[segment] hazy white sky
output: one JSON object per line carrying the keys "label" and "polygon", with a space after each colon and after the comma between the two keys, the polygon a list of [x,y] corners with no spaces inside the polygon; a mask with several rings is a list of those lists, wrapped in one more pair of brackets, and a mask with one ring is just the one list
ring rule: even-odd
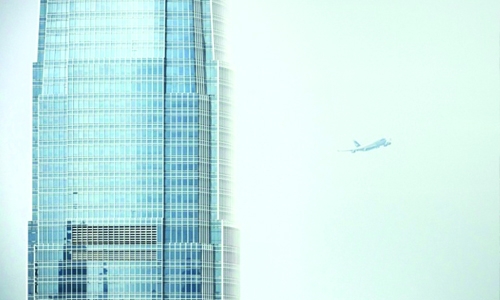
{"label": "hazy white sky", "polygon": [[[233,0],[231,38],[236,76],[235,120],[236,182],[242,238],[241,300],[268,299],[483,300],[497,300],[499,293],[499,14],[500,2],[491,0],[438,1],[401,1],[377,0],[337,1]],[[27,221],[30,217],[31,185],[31,65],[36,56],[38,0],[0,1],[0,300],[25,299]],[[366,153],[340,153],[335,150],[352,147],[352,139],[367,143],[382,137],[392,138],[393,146]]]}

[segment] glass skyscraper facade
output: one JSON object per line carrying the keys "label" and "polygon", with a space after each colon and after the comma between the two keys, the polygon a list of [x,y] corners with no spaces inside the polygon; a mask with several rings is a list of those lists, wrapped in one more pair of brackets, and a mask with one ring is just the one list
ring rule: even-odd
{"label": "glass skyscraper facade", "polygon": [[239,299],[239,236],[233,214],[231,159],[231,72],[227,64],[224,0],[41,0],[37,62],[33,66],[33,166],[32,219],[28,227],[28,300],[75,299]]}

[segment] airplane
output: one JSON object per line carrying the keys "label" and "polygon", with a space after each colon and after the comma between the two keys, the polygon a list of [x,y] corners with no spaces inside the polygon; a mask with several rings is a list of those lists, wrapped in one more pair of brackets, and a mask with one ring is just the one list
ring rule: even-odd
{"label": "airplane", "polygon": [[391,145],[391,141],[392,140],[383,138],[381,139],[376,141],[372,143],[365,146],[361,146],[361,144],[354,140],[354,145],[355,143],[356,148],[347,150],[337,150],[340,152],[348,152],[355,153],[359,151],[363,151],[364,152],[372,150],[378,148],[382,146],[386,147],[390,145]]}

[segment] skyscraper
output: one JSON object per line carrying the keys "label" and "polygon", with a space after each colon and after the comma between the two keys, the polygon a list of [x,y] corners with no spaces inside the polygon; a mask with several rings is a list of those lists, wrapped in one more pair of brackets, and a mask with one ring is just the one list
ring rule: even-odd
{"label": "skyscraper", "polygon": [[41,0],[37,62],[33,65],[33,209],[28,228],[28,299],[238,299],[238,233],[232,211],[231,166],[231,72],[227,64],[225,45],[225,8],[223,0]]}

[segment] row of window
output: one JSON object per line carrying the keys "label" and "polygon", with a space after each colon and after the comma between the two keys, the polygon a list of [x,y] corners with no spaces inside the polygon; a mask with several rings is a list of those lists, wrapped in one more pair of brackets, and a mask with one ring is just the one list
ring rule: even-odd
{"label": "row of window", "polygon": [[[127,210],[134,211],[163,211],[163,202],[160,201],[156,203],[123,203],[116,201],[112,203],[96,202],[98,201],[70,200],[68,199],[62,202],[50,203],[52,201],[38,201],[38,211],[46,213],[54,212],[60,215],[72,210],[76,207],[81,210],[85,210],[94,213],[96,217],[103,214],[107,214],[111,211]],[[187,206],[192,206],[191,208],[197,207],[195,203],[192,203]]]}
{"label": "row of window", "polygon": [[[85,95],[102,93],[111,95],[120,94],[144,93],[145,94],[156,94],[160,95],[164,93],[200,93],[204,91],[203,85],[192,82],[168,83],[151,81],[137,82],[121,81],[123,82],[101,82],[97,81],[93,83],[84,83],[76,82],[68,85],[63,81],[46,82],[42,88],[43,95],[64,95],[85,94]],[[135,101],[131,103],[131,108],[143,108],[148,107],[146,101]],[[209,85],[206,88],[206,94],[215,94],[217,90],[217,86]],[[84,104],[80,102],[74,102],[74,108],[85,108]],[[98,102],[102,108],[107,108],[104,103]]]}
{"label": "row of window", "polygon": [[[160,30],[165,30],[165,23],[168,29],[172,27],[192,28],[194,24],[194,19],[192,14],[188,13],[179,13],[169,12],[168,15],[172,18],[165,18],[165,14],[161,12],[155,11],[153,13],[141,12],[140,14],[115,12],[101,12],[90,15],[75,13],[70,15],[68,24],[67,18],[52,16],[46,20],[46,26],[40,23],[40,29],[69,29],[70,32],[90,28],[97,31],[102,31],[111,29],[119,31],[122,30],[135,30],[139,29]],[[210,20],[203,22],[204,27],[210,29]]]}
{"label": "row of window", "polygon": [[[199,216],[198,203],[188,202],[186,197],[181,204],[181,202],[176,203],[176,202],[165,203],[161,200],[156,203],[124,203],[116,201],[112,203],[99,202],[94,200],[72,200],[70,203],[67,198],[64,202],[47,201],[38,201],[38,211],[41,212],[48,213],[53,212],[57,214],[64,214],[65,212],[73,210],[75,206],[82,210],[86,210],[94,213],[97,218],[102,210],[104,214],[107,214],[111,211],[123,210],[138,211],[160,211],[167,210],[166,218],[187,220],[192,219],[197,219]],[[162,207],[165,204],[166,208]]]}
{"label": "row of window", "polygon": [[[159,126],[144,128],[136,128],[128,130],[117,129],[113,130],[97,129],[90,128],[84,131],[80,130],[75,130],[75,127],[69,125],[67,130],[56,130],[55,126],[45,127],[41,127],[37,131],[39,146],[50,145],[56,145],[63,147],[70,145],[91,145],[114,144],[129,145],[168,144],[184,144],[189,142],[194,143],[201,142],[203,145],[209,138],[208,129],[203,126],[198,130],[198,126],[176,126],[172,124],[165,129]],[[89,127],[97,127],[96,124],[89,124]],[[201,133],[201,140],[191,138],[198,138]],[[163,137],[170,138],[164,141]],[[215,141],[216,136],[213,136],[213,141]]]}
{"label": "row of window", "polygon": [[[164,191],[165,188],[161,186],[150,186],[146,185],[134,186],[94,186],[76,187],[54,188],[48,188],[42,187],[38,188],[38,182],[36,181],[32,183],[33,193],[36,194],[40,193],[51,194],[63,194],[67,193],[68,188],[77,192],[92,193],[128,193],[145,192],[159,192]],[[190,192],[199,190],[199,188],[194,186],[189,186],[183,187],[179,186],[169,187],[169,191],[186,191]]]}
{"label": "row of window", "polygon": [[[97,30],[107,30],[111,28],[114,30],[146,29],[165,30],[165,24],[169,27],[180,27],[189,28],[193,26],[194,22],[192,15],[183,13],[170,14],[177,16],[174,18],[165,18],[164,12],[154,11],[153,13],[141,12],[140,14],[115,12],[102,12],[90,15],[74,13],[69,16],[69,27],[70,31],[91,28]],[[46,29],[61,29],[68,28],[68,24],[65,18],[56,18],[47,19]]]}
{"label": "row of window", "polygon": [[41,113],[39,119],[39,125],[70,124],[76,124],[80,123],[84,124],[93,123],[123,123],[132,125],[136,123],[150,124],[161,123],[176,123],[176,122],[185,124],[190,123],[198,123],[200,118],[196,115],[182,115],[178,114],[172,115],[166,115],[164,121],[164,115],[160,114],[129,114],[109,113],[105,112],[98,112],[91,114],[86,113],[62,115],[52,115],[45,116]]}
{"label": "row of window", "polygon": [[[59,113],[70,114],[96,114],[101,113],[114,114],[118,113],[127,114],[140,114],[144,115],[153,114],[165,114],[164,105],[164,100],[159,97],[151,97],[154,95],[148,95],[149,97],[144,97],[139,94],[137,98],[125,97],[117,97],[113,95],[109,97],[104,97],[100,96],[93,98],[74,97],[74,96],[67,97],[65,96],[56,98],[45,96],[40,96],[39,100],[35,105],[34,109],[40,116]],[[198,101],[190,101],[184,105],[191,107],[198,107]],[[74,109],[74,102],[84,102],[82,106],[86,108]],[[138,104],[132,102],[148,102],[139,106],[145,106],[145,108],[137,108]],[[192,113],[198,110],[183,110],[178,113]]]}
{"label": "row of window", "polygon": [[[79,193],[76,191],[71,191],[52,193],[39,193],[38,198],[42,201],[49,201],[46,203],[59,204],[65,204],[68,200],[68,195],[71,195],[72,199],[90,201],[103,203],[107,203],[111,205],[132,205],[150,203],[163,202],[164,192],[163,190],[155,191],[137,191],[133,192],[115,191],[111,191],[99,193],[93,193],[90,191],[82,191]],[[184,196],[193,194],[189,197],[198,197],[196,191],[190,192],[183,192]]]}
{"label": "row of window", "polygon": [[[124,77],[128,77],[136,79],[139,77],[162,76],[164,75],[164,69],[166,69],[166,74],[171,75],[190,76],[195,75],[195,64],[188,65],[184,64],[171,65],[165,66],[163,61],[148,64],[144,63],[129,63],[121,61],[111,61],[108,63],[74,64],[70,64],[68,67],[68,77],[88,77],[92,78],[97,77],[113,78]],[[172,58],[194,58],[194,48],[176,48],[174,49],[167,49],[167,57]],[[49,73],[53,68],[53,72],[56,72],[57,68],[60,68],[59,73],[61,74],[65,74],[65,66],[54,65],[53,67],[46,66],[45,69],[49,69]]]}
{"label": "row of window", "polygon": [[[125,202],[115,201],[111,202],[98,201],[94,199],[84,200],[80,199],[76,200],[69,197],[64,201],[44,201],[40,200],[37,207],[39,212],[53,212],[61,214],[72,210],[76,207],[79,209],[94,212],[97,217],[100,211],[104,211],[104,213],[111,211],[123,210],[138,211],[156,211],[163,210],[164,201],[159,201],[155,203]],[[185,212],[189,209],[196,209],[198,203],[185,203],[181,207],[188,206],[187,208],[175,208],[179,211]],[[174,205],[179,203],[170,203]]]}
{"label": "row of window", "polygon": [[[150,94],[148,95],[130,95],[120,97],[116,95],[105,96],[99,95],[93,98],[74,96],[66,96],[58,97],[41,95],[38,102],[39,108],[35,105],[33,108],[35,112],[45,113],[49,114],[51,111],[69,113],[86,113],[93,114],[101,112],[112,113],[139,113],[144,114],[163,113],[194,113],[198,110],[190,109],[178,109],[181,108],[202,108],[208,109],[207,101],[200,101],[196,99],[186,100],[179,100],[170,98],[165,101],[161,96],[159,97]],[[174,111],[169,111],[168,108],[178,108]],[[78,104],[78,109],[74,106]]]}
{"label": "row of window", "polygon": [[[122,47],[114,49],[106,48],[100,48],[90,47],[86,49],[76,49],[72,51],[68,51],[68,58],[71,59],[139,59],[145,58],[154,59],[161,59],[165,57],[165,49],[158,43],[157,47],[144,48],[137,46],[133,47],[131,43],[124,43]],[[56,57],[54,52],[49,51],[47,56],[46,56],[41,60],[58,61],[66,61],[66,57]],[[67,44],[64,39],[58,40],[56,38],[56,43],[66,47]]]}
{"label": "row of window", "polygon": [[[107,211],[103,210],[90,211],[82,210],[69,210],[64,212],[52,211],[42,211],[38,212],[41,220],[45,220],[49,222],[56,222],[59,220],[73,219],[74,220],[88,220],[89,218],[96,219],[126,219],[135,218],[152,219],[163,218],[163,210],[132,210],[128,211],[122,210],[111,210]],[[54,241],[60,241],[60,238],[50,233],[47,236],[39,234],[39,242],[44,243],[48,243]]]}
{"label": "row of window", "polygon": [[[99,219],[122,218],[163,218],[163,210],[132,210],[128,211],[122,210],[99,210],[87,211],[82,209],[77,211],[40,211],[39,214],[48,220],[52,220],[72,218],[88,218]],[[195,226],[170,226],[166,227],[163,233],[163,243],[190,243],[199,242],[200,231],[199,226],[193,224],[197,224],[197,219],[193,218],[192,220],[181,220],[185,223],[190,223]],[[64,236],[57,232],[50,230],[46,231],[40,230],[38,237],[39,243],[45,244],[47,243],[62,242]],[[79,244],[91,245],[99,243],[104,241],[95,234],[90,236],[83,236],[71,242],[75,245]],[[156,243],[156,236],[150,235],[141,240],[137,239],[133,242],[145,242]],[[121,240],[128,238],[122,235],[117,235],[115,240],[119,245]],[[169,256],[170,260],[176,258]],[[128,244],[125,240],[123,244]]]}
{"label": "row of window", "polygon": [[[142,145],[151,143],[158,144],[164,144],[163,138],[173,138],[186,139],[186,142],[190,140],[194,142],[191,138],[199,138],[199,130],[188,126],[184,126],[176,130],[169,129],[165,130],[161,127],[156,129],[152,128],[145,130],[140,128],[133,130],[97,130],[75,131],[70,130],[66,131],[49,130],[41,128],[38,133],[38,139],[40,142],[40,146],[44,145],[44,142],[52,142],[59,140],[64,141],[62,146],[68,146],[72,139],[74,144],[80,144],[77,139],[85,139],[84,143],[97,145],[105,143],[107,144],[111,143],[130,144],[138,144]],[[105,140],[99,143],[99,139]],[[168,143],[172,143],[171,139]]]}
{"label": "row of window", "polygon": [[136,177],[127,178],[107,177],[99,177],[97,178],[87,178],[65,179],[41,179],[33,182],[34,189],[40,189],[41,192],[67,188],[76,190],[80,189],[97,188],[119,188],[155,188],[186,187],[186,188],[199,186],[199,179],[193,178],[170,178],[163,180],[160,178]]}
{"label": "row of window", "polygon": [[120,156],[155,155],[180,155],[199,156],[199,146],[167,146],[163,147],[163,145],[144,145],[138,144],[134,145],[120,144],[116,144],[100,145],[96,144],[91,146],[77,146],[73,145],[65,146],[38,147],[38,156],[41,158],[53,156]]}
{"label": "row of window", "polygon": [[[134,145],[159,145],[167,142],[163,139],[164,133],[163,128],[148,128],[147,130],[139,128],[139,129],[127,131],[123,130],[104,130],[100,129],[84,131],[76,131],[70,127],[67,131],[49,130],[53,128],[40,128],[37,133],[38,135],[38,146],[42,147],[47,145],[63,147],[70,145],[94,145],[111,144]],[[194,142],[198,140],[192,140],[191,137],[198,137],[197,129],[192,130],[186,128],[174,131],[172,130],[165,130],[167,137],[183,138],[175,141],[169,140],[168,143],[171,144],[175,142],[179,143]]]}
{"label": "row of window", "polygon": [[[157,0],[151,0],[147,1],[124,1],[100,1],[93,1],[63,2],[49,2],[47,5],[47,13],[87,12],[93,13],[103,11],[139,12],[150,11],[156,11],[165,9],[165,1]],[[171,4],[166,7],[179,7],[179,5],[172,6]],[[192,6],[187,6],[185,8],[193,7]],[[180,7],[184,8],[185,6],[181,5]]]}
{"label": "row of window", "polygon": [[[38,101],[40,108],[34,107],[35,112],[38,111],[48,113],[55,112],[72,113],[73,110],[84,113],[87,109],[90,113],[94,113],[97,111],[112,109],[119,113],[120,112],[140,112],[144,113],[153,112],[158,112],[166,105],[182,105],[186,108],[194,108],[198,107],[198,101],[176,101],[174,104],[169,102],[165,103],[163,99],[154,99],[161,95],[146,94],[141,95],[133,94],[123,95],[115,95],[117,94],[104,97],[104,95],[99,95],[96,97],[88,97],[84,98],[71,95],[63,95],[63,97],[68,99],[65,101],[55,100],[50,96],[42,96],[41,101]],[[132,96],[136,96],[138,98],[132,98]]]}
{"label": "row of window", "polygon": [[[179,126],[169,125],[166,130],[159,126],[144,128],[136,128],[128,130],[115,130],[93,129],[83,131],[77,130],[72,126],[68,126],[66,131],[58,130],[52,126],[50,127],[42,127],[37,131],[40,148],[44,145],[56,145],[59,147],[65,147],[75,145],[93,145],[97,146],[105,144],[135,145],[162,144],[184,144],[189,142],[193,143],[197,143],[198,139],[190,139],[198,137],[198,131],[202,132],[202,136],[207,140],[209,137],[204,135],[203,125],[199,131],[197,126]],[[168,138],[180,138],[175,140],[170,139],[166,141],[163,140],[164,135]],[[89,124],[89,127],[97,127],[96,124]]]}
{"label": "row of window", "polygon": [[54,164],[50,164],[40,163],[38,166],[38,170],[43,174],[77,172],[95,172],[99,173],[122,172],[146,172],[154,174],[154,171],[162,172],[170,170],[175,171],[199,171],[199,163],[182,163],[164,164],[161,162],[155,163],[151,162],[147,163],[141,162],[115,162],[111,163],[91,162],[85,162],[86,163]]}
{"label": "row of window", "polygon": [[41,174],[39,175],[63,173],[66,175],[71,176],[73,172],[78,173],[89,172],[94,176],[98,174],[108,173],[113,174],[124,172],[128,173],[141,172],[147,172],[148,174],[155,175],[155,171],[162,176],[164,171],[199,171],[199,163],[183,163],[165,164],[161,163],[125,162],[101,163],[95,162],[86,162],[85,163],[53,164],[39,163],[38,170]]}
{"label": "row of window", "polygon": [[[115,47],[121,43],[125,42],[134,44],[136,42],[138,47],[151,47],[164,45],[165,39],[165,32],[151,28],[142,28],[118,30],[109,28],[109,30],[96,31],[94,28],[81,28],[77,30],[74,30],[69,34],[67,30],[46,30],[45,35],[45,46],[52,46],[68,44],[71,45],[70,49],[76,50],[85,44],[90,45],[105,42],[111,42],[113,47]],[[177,35],[170,40],[185,41],[184,37]]]}
{"label": "row of window", "polygon": [[[130,13],[149,13],[165,10],[168,12],[185,11],[193,11],[194,7],[192,1],[175,1],[153,0],[136,2],[138,1],[115,1],[110,0],[106,1],[98,1],[66,2],[51,2],[41,5],[41,13],[42,17],[46,13],[52,14],[63,13],[90,13],[93,15],[100,12],[119,12],[123,14]],[[210,12],[210,8],[209,3],[202,3],[203,12]],[[222,11],[222,7],[217,6],[217,11]]]}
{"label": "row of window", "polygon": [[[81,31],[69,34],[65,31],[53,31],[41,36],[40,41],[45,47],[46,52],[50,52],[50,50],[67,48],[69,51],[64,51],[60,53],[69,53],[69,58],[78,58],[86,53],[78,55],[71,55],[79,51],[87,50],[87,55],[90,50],[103,50],[114,51],[119,54],[124,50],[129,49],[133,51],[146,51],[154,49],[157,54],[156,49],[164,49],[165,45],[165,41],[173,46],[182,47],[193,47],[195,40],[195,32],[191,30],[185,30],[181,27],[175,27],[164,32],[151,30],[147,31],[141,30],[131,30],[122,32],[110,31],[94,32],[96,31]],[[212,41],[212,37],[207,34],[203,36],[204,42],[210,45]],[[58,60],[56,55],[53,59],[49,55],[48,60]],[[103,52],[101,58],[107,57],[105,52]],[[221,39],[218,43],[225,42]],[[66,58],[63,54],[62,59]],[[140,59],[145,57],[136,57]],[[154,53],[152,52],[143,52],[146,53]]]}
{"label": "row of window", "polygon": [[199,185],[199,179],[195,178],[167,178],[163,180],[161,177],[97,177],[75,178],[64,178],[38,179],[40,188],[71,188],[102,187],[119,187],[128,186],[132,187],[143,186],[153,186],[157,187],[166,186],[192,186],[194,187]]}
{"label": "row of window", "polygon": [[103,65],[95,67],[71,66],[68,69],[68,73],[66,73],[67,67],[58,65],[50,66],[45,67],[43,76],[46,78],[56,78],[69,76],[71,83],[74,79],[71,77],[88,77],[89,81],[94,79],[97,77],[104,77],[98,80],[105,80],[110,84],[114,82],[118,79],[127,79],[127,77],[135,80],[139,78],[146,80],[150,79],[155,79],[158,81],[163,81],[163,73],[164,65],[146,66],[148,65],[136,66],[108,67],[108,65]]}
{"label": "row of window", "polygon": [[[165,82],[161,81],[108,81],[80,82],[78,81],[67,84],[63,81],[58,81],[46,82],[42,88],[42,93],[46,95],[83,94],[95,94],[99,93],[110,94],[127,94],[134,93],[161,94],[165,92],[170,93],[192,93],[204,91],[202,83],[198,84],[198,89],[195,80],[185,79],[178,79],[174,82],[169,82],[168,78]],[[214,93],[216,88],[212,86],[207,86],[207,93]],[[144,107],[144,102],[136,101],[137,108]],[[75,102],[75,108],[78,108],[79,102]]]}
{"label": "row of window", "polygon": [[71,45],[69,49],[75,51],[85,45],[89,46],[104,43],[110,43],[108,48],[117,51],[121,48],[125,49],[122,44],[132,44],[132,47],[137,49],[141,48],[156,47],[160,47],[165,45],[165,41],[170,42],[195,42],[195,33],[192,28],[174,27],[165,31],[144,28],[140,28],[133,30],[129,29],[119,30],[115,30],[95,31],[93,28],[88,30],[82,29],[69,34],[65,30],[53,31],[49,31],[43,36],[43,40],[46,46]]}
{"label": "row of window", "polygon": [[[50,114],[51,112],[76,113],[86,113],[93,114],[108,110],[111,114],[110,108],[115,113],[135,113],[150,114],[160,112],[170,114],[194,113],[198,111],[195,109],[201,106],[201,114],[205,105],[207,110],[208,106],[204,101],[192,100],[180,101],[182,100],[171,100],[155,99],[153,94],[149,94],[150,98],[146,98],[144,94],[138,95],[136,99],[131,99],[131,94],[125,95],[121,97],[115,94],[110,94],[105,97],[101,94],[94,98],[90,98],[76,97],[70,94],[67,101],[51,101],[50,96],[44,96],[42,101],[38,101],[40,108],[34,107],[34,112],[44,113]],[[204,111],[208,116],[208,111]],[[197,96],[195,94],[190,95]]]}
{"label": "row of window", "polygon": [[140,14],[128,13],[101,12],[90,15],[78,13],[71,13],[69,17],[65,16],[56,16],[52,15],[46,19],[46,22],[41,22],[39,28],[41,30],[47,29],[48,31],[52,30],[69,29],[70,31],[77,31],[87,28],[91,28],[98,30],[112,28],[115,30],[146,28],[164,29],[165,21],[164,12],[155,12],[151,13],[146,13],[144,12]]}
{"label": "row of window", "polygon": [[[200,157],[192,156],[175,156],[155,157],[151,156],[129,157],[73,157],[69,158],[65,156],[53,157],[49,157],[44,159],[40,159],[35,155],[33,155],[33,159],[35,160],[35,164],[69,163],[86,162],[98,162],[102,163],[113,162],[149,163],[154,162],[177,163],[195,163],[200,162]],[[207,158],[201,157],[201,162],[206,161]],[[217,163],[213,158],[212,163]]]}
{"label": "row of window", "polygon": [[188,123],[198,123],[200,118],[196,115],[167,115],[164,121],[164,116],[160,114],[129,114],[107,113],[104,111],[91,114],[84,113],[76,114],[44,114],[40,113],[38,120],[38,125],[42,126],[45,125],[49,125],[76,124],[74,125],[95,123],[104,124],[111,123],[118,124],[122,123],[132,125],[139,123],[147,124],[164,123],[182,123],[188,125]]}
{"label": "row of window", "polygon": [[[96,131],[82,134],[70,132],[59,138],[46,141],[44,140],[39,141],[38,145],[32,148],[35,151],[39,151],[36,149],[51,147],[53,148],[64,149],[68,147],[95,147],[99,148],[106,145],[115,147],[128,146],[136,147],[141,146],[170,147],[174,146],[193,145],[208,146],[208,138],[199,140],[191,138],[199,135],[190,131],[176,131],[166,130],[167,138],[170,137],[172,138],[165,140],[158,138],[135,138],[131,139],[125,136],[127,138],[121,138],[121,134],[116,132],[100,132]],[[133,162],[128,159],[126,160],[130,163],[141,163],[139,162]],[[66,140],[68,136],[72,140]],[[57,150],[60,151],[67,151],[65,150]]]}
{"label": "row of window", "polygon": [[[67,39],[72,46],[76,46],[75,44],[81,43],[112,42],[114,45],[121,42],[128,42],[145,44],[156,45],[164,44],[166,36],[167,41],[194,41],[195,28],[193,25],[179,26],[185,24],[194,23],[190,19],[180,18],[171,18],[169,22],[177,26],[172,25],[167,27],[153,26],[149,24],[145,26],[138,26],[135,24],[122,23],[122,26],[112,27],[97,27],[93,26],[83,27],[67,26],[56,29],[48,28],[45,32],[46,40],[47,44],[53,44],[64,43]],[[51,24],[51,21],[46,24]],[[129,39],[126,38],[128,35]]]}
{"label": "row of window", "polygon": [[121,283],[112,282],[106,283],[101,282],[89,283],[83,281],[78,283],[68,283],[62,282],[46,283],[42,282],[37,284],[36,294],[51,295],[50,297],[57,295],[66,294],[75,296],[75,298],[68,298],[64,295],[64,299],[84,299],[79,296],[83,294],[89,296],[93,295],[103,297],[102,295],[113,294],[113,295],[120,294],[125,297],[129,297],[131,293],[135,299],[139,297],[134,294],[143,294],[147,295],[152,294],[160,293],[161,282],[159,278],[158,283],[156,283],[149,281],[145,281],[141,283],[125,280]]}
{"label": "row of window", "polygon": [[[68,104],[75,102],[83,102],[81,101],[93,102],[110,101],[117,102],[128,101],[125,103],[140,101],[160,101],[165,103],[165,108],[170,108],[198,107],[198,105],[203,108],[203,104],[208,105],[209,98],[205,95],[182,93],[184,94],[154,95],[148,94],[136,95],[138,94],[119,95],[91,95],[93,96],[85,95],[39,95],[38,98],[40,102],[45,101],[51,102],[64,101],[68,101]],[[212,101],[212,105],[217,105],[215,101]]]}
{"label": "row of window", "polygon": [[[46,262],[51,261],[60,261],[64,259],[64,255],[70,250],[44,250],[46,249],[36,251],[36,256],[38,275],[41,275],[54,278],[55,277],[59,277],[65,270],[67,275],[87,275],[92,278],[100,278],[102,276],[108,276],[108,279],[115,277],[121,278],[126,277],[135,278],[139,277],[156,278],[157,276],[162,274],[162,269],[157,262],[150,262],[146,261],[142,262],[124,262],[120,261],[106,262],[88,262],[82,266],[70,262],[58,264],[51,264]],[[196,255],[196,251],[192,251],[186,250],[189,255],[193,254]],[[68,269],[74,269],[68,274]]]}
{"label": "row of window", "polygon": [[[94,194],[87,191],[82,193],[74,192],[69,194],[72,197],[73,201],[78,201],[78,203],[87,203],[90,205],[131,206],[142,205],[152,203],[199,203],[200,195],[195,192],[169,193],[164,195],[163,191],[159,193],[121,193],[117,192],[109,193],[102,193]],[[38,197],[40,205],[62,205],[68,202],[68,194],[49,194],[40,193]],[[204,199],[205,195],[201,195],[201,199]]]}

